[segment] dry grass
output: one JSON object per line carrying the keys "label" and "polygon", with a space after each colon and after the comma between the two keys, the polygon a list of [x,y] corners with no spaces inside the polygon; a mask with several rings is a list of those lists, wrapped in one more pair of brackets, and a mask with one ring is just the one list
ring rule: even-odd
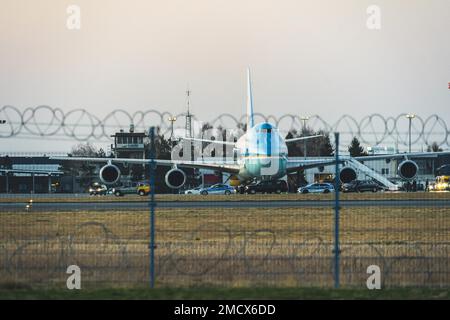
{"label": "dry grass", "polygon": [[[209,208],[205,209],[161,209],[156,212],[156,263],[157,281],[160,286],[219,285],[235,287],[261,285],[292,286],[327,286],[332,284],[333,232],[333,210],[324,208],[238,209]],[[149,281],[149,214],[145,211],[119,212],[82,212],[34,213],[2,212],[0,216],[0,284],[23,281],[54,283],[65,286],[65,268],[72,263],[82,267],[83,280],[128,285]],[[365,286],[367,265],[379,264],[383,271],[383,281],[389,286],[414,285],[450,286],[450,208],[411,208],[384,207],[380,208],[346,208],[341,211],[341,265],[343,285]]]}

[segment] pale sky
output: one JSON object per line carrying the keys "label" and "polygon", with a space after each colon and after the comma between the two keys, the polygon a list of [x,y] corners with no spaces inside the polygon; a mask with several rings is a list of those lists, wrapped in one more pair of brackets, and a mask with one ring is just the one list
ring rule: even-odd
{"label": "pale sky", "polygon": [[[350,114],[359,119],[371,113],[393,116],[406,112],[417,113],[425,118],[436,112],[450,124],[450,91],[447,86],[450,79],[450,0],[323,0],[313,1],[291,0],[148,0],[2,0],[0,7],[0,106],[12,105],[20,109],[46,104],[67,111],[77,108],[86,108],[101,118],[113,109],[122,108],[132,112],[144,109],[155,109],[177,114],[185,110],[185,92],[188,82],[192,93],[192,111],[199,118],[208,121],[224,111],[239,117],[245,112],[245,70],[248,65],[252,70],[255,112],[280,116],[284,114],[318,114],[332,122],[343,114]],[[81,8],[81,30],[67,30],[67,7],[73,3]],[[368,17],[366,10],[369,5],[378,5],[381,10],[381,30],[369,30],[366,25]],[[0,139],[0,148],[14,150],[31,149],[37,147],[22,139],[13,145],[12,140]],[[45,141],[38,148],[46,148]],[[49,143],[49,151],[56,145]]]}

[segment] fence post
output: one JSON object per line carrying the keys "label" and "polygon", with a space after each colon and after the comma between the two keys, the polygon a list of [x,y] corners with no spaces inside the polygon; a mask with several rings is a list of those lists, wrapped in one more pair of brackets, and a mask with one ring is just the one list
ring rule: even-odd
{"label": "fence post", "polygon": [[150,184],[150,200],[149,204],[150,208],[150,261],[150,287],[154,289],[155,281],[155,265],[154,261],[155,241],[155,183],[155,131],[154,133],[155,128],[151,127],[149,131],[150,141]]}
{"label": "fence post", "polygon": [[339,134],[337,131],[335,134],[335,177],[334,181],[335,187],[334,185],[335,190],[334,219],[334,272],[335,272],[334,276],[335,280],[334,287],[339,289],[340,283],[340,257],[339,234],[339,212],[340,208],[339,193],[340,186],[339,167]]}

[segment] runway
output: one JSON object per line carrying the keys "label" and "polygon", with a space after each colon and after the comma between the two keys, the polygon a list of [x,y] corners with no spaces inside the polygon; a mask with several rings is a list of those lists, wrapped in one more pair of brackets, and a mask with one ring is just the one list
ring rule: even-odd
{"label": "runway", "polygon": [[[282,201],[182,201],[161,201],[156,203],[157,208],[181,209],[192,208],[209,208],[213,209],[220,208],[282,208],[311,207],[334,208],[334,200],[321,200],[317,201],[311,200],[303,200],[299,201],[287,200]],[[144,210],[149,208],[149,202],[126,201],[116,202],[118,201],[104,202],[91,201],[89,202],[37,202],[33,204],[32,211],[87,211],[91,210],[100,211],[115,211],[138,210]],[[339,205],[344,208],[347,207],[441,207],[450,208],[450,200],[342,200]],[[26,203],[14,202],[4,202],[0,204],[0,212],[9,211],[23,211],[25,207]]]}

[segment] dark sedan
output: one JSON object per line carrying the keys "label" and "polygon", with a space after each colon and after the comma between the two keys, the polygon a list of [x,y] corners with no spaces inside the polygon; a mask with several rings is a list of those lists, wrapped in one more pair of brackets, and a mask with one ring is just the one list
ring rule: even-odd
{"label": "dark sedan", "polygon": [[249,185],[245,187],[245,193],[249,194],[264,193],[275,193],[279,194],[283,192],[287,192],[288,191],[288,187],[286,182],[282,180],[274,181],[266,180],[268,181],[262,181],[255,183]]}
{"label": "dark sedan", "polygon": [[362,181],[356,180],[349,183],[347,183],[343,184],[342,189],[343,192],[377,192],[383,189],[379,184],[373,181]]}

